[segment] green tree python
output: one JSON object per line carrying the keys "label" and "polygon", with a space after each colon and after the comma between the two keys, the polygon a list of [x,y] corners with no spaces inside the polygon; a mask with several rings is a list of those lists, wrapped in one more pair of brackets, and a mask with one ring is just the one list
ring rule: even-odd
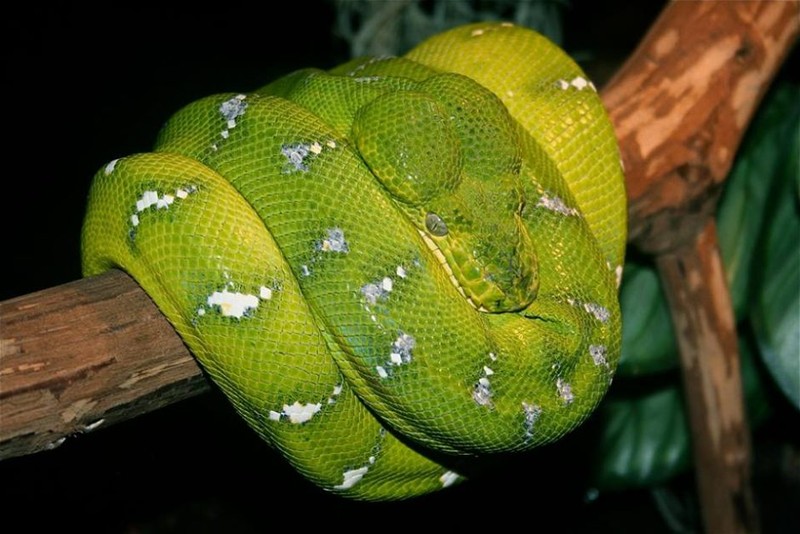
{"label": "green tree python", "polygon": [[254,92],[215,95],[189,104],[165,123],[153,152],[116,159],[97,172],[91,189],[82,236],[83,267],[87,277],[117,267],[129,273],[154,300],[209,375],[251,427],[308,479],[328,492],[363,500],[403,499],[432,492],[464,480],[471,459],[529,450],[562,437],[590,415],[611,383],[620,352],[621,325],[617,289],[622,270],[626,231],[624,179],[614,132],[593,84],[565,53],[538,33],[505,22],[461,26],[428,39],[403,57],[356,59],[328,71],[309,68],[293,72]]}

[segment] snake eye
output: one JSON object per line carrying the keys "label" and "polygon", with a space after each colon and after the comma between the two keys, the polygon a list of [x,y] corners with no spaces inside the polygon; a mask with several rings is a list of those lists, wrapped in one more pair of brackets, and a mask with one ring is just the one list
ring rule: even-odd
{"label": "snake eye", "polygon": [[432,235],[440,237],[447,235],[448,229],[445,223],[440,216],[434,213],[430,212],[426,215],[425,224],[427,229]]}

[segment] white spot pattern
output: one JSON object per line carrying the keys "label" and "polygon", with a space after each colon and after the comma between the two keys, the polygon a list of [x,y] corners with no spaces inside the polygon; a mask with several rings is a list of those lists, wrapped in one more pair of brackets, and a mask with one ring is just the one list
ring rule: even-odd
{"label": "white spot pattern", "polygon": [[322,406],[321,403],[308,403],[304,404],[296,401],[293,405],[283,405],[283,415],[287,416],[292,424],[300,424],[306,422],[312,418],[316,413],[320,411]]}
{"label": "white spot pattern", "polygon": [[571,385],[563,380],[564,379],[559,378],[556,383],[556,387],[559,397],[563,400],[564,405],[568,405],[572,403],[574,399],[574,395],[571,389]]}
{"label": "white spot pattern", "polygon": [[410,335],[401,332],[397,339],[393,342],[390,357],[391,360],[394,365],[399,365],[409,363],[412,358],[412,351],[416,345],[416,340]]}
{"label": "white spot pattern", "polygon": [[532,437],[533,435],[535,424],[541,415],[542,411],[541,406],[531,403],[522,402],[522,406],[525,418],[525,433],[527,437]]}
{"label": "white spot pattern", "polygon": [[606,323],[610,317],[610,313],[608,309],[596,303],[587,302],[583,304],[584,309],[602,323]]}
{"label": "white spot pattern", "polygon": [[581,91],[586,88],[590,88],[592,91],[596,91],[596,87],[592,82],[581,76],[577,76],[570,80],[560,79],[556,81],[556,83],[560,89],[565,90],[569,89],[571,87],[579,91]]}
{"label": "white spot pattern", "polygon": [[257,296],[238,292],[232,292],[225,289],[222,291],[216,291],[207,298],[207,304],[210,306],[218,306],[222,315],[228,317],[234,317],[240,319],[248,312],[257,308],[259,304],[259,299]]}
{"label": "white spot pattern", "polygon": [[302,172],[309,171],[308,162],[315,157],[321,154],[326,147],[333,149],[337,146],[336,142],[332,140],[327,140],[323,145],[318,141],[314,141],[308,144],[304,143],[284,144],[281,148],[281,152],[286,158],[289,164],[283,173]]}
{"label": "white spot pattern", "polygon": [[606,347],[603,345],[590,345],[589,352],[594,362],[597,366],[601,365],[608,366],[608,362],[606,357],[607,351]]}
{"label": "white spot pattern", "polygon": [[579,211],[575,208],[567,206],[561,198],[555,195],[551,196],[546,193],[541,196],[536,207],[543,207],[551,211],[567,216],[579,216]]}
{"label": "white spot pattern", "polygon": [[343,473],[343,481],[341,484],[334,486],[334,489],[349,489],[359,482],[369,470],[370,466],[375,463],[376,459],[373,455],[368,458],[368,465],[355,469],[348,470]]}
{"label": "white spot pattern", "polygon": [[138,214],[152,207],[159,209],[165,209],[172,205],[176,199],[186,199],[190,194],[197,190],[195,186],[189,186],[176,189],[175,194],[165,193],[161,195],[156,190],[148,190],[144,191],[139,199],[137,199],[135,206],[135,211],[130,218],[131,224],[135,227],[139,225],[141,221]]}
{"label": "white spot pattern", "polygon": [[[248,104],[245,100],[247,95],[239,94],[234,97],[222,103],[219,108],[219,111],[222,116],[228,123],[229,127],[235,127],[235,119],[244,114]],[[233,126],[229,125],[231,121],[234,121]]]}
{"label": "white spot pattern", "polygon": [[120,161],[118,159],[114,159],[107,164],[104,169],[104,172],[106,176],[110,175],[114,170],[118,161]]}
{"label": "white spot pattern", "polygon": [[346,253],[349,252],[349,246],[344,236],[344,231],[340,228],[331,228],[326,230],[326,236],[319,245],[319,250],[326,252]]}
{"label": "white spot pattern", "polygon": [[393,280],[389,277],[384,277],[379,282],[366,284],[360,289],[361,293],[368,304],[374,305],[379,301],[385,299],[393,289],[394,285]]}
{"label": "white spot pattern", "polygon": [[365,466],[363,467],[343,472],[343,482],[340,484],[333,487],[336,489],[348,489],[352,487],[362,479],[364,475],[368,472],[370,466]]}

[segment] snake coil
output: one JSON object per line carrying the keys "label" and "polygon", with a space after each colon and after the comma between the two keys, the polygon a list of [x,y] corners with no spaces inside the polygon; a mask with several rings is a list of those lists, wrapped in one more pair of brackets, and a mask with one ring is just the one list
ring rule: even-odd
{"label": "snake coil", "polygon": [[130,273],[163,311],[207,372],[253,429],[286,457],[299,472],[324,489],[352,498],[372,500],[400,499],[431,492],[461,481],[470,458],[526,450],[561,437],[590,415],[611,382],[620,352],[620,315],[616,291],[622,268],[626,226],[623,178],[614,133],[593,85],[569,57],[537,33],[505,23],[465,25],[435,36],[400,58],[359,58],[328,71],[304,68],[252,93],[215,95],[190,104],[167,121],[153,152],[112,160],[94,178],[82,236],[84,272],[87,277],[117,267]]}

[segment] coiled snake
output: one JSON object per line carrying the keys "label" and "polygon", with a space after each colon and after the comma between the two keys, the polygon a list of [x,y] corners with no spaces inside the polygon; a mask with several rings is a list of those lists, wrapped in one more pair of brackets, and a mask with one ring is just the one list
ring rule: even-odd
{"label": "coiled snake", "polygon": [[587,418],[607,390],[618,360],[621,336],[617,289],[623,262],[626,223],[623,178],[614,133],[593,85],[566,54],[537,33],[504,22],[462,26],[431,38],[401,58],[360,58],[328,71],[305,69],[288,75],[255,92],[214,95],[188,105],[166,123],[154,151],[109,162],[94,178],[82,237],[84,272],[87,277],[116,266],[130,273],[161,308],[204,368],[246,421],[302,474],[325,490],[364,500],[402,499],[444,488],[464,479],[457,466],[477,456],[526,450],[561,437]]}

